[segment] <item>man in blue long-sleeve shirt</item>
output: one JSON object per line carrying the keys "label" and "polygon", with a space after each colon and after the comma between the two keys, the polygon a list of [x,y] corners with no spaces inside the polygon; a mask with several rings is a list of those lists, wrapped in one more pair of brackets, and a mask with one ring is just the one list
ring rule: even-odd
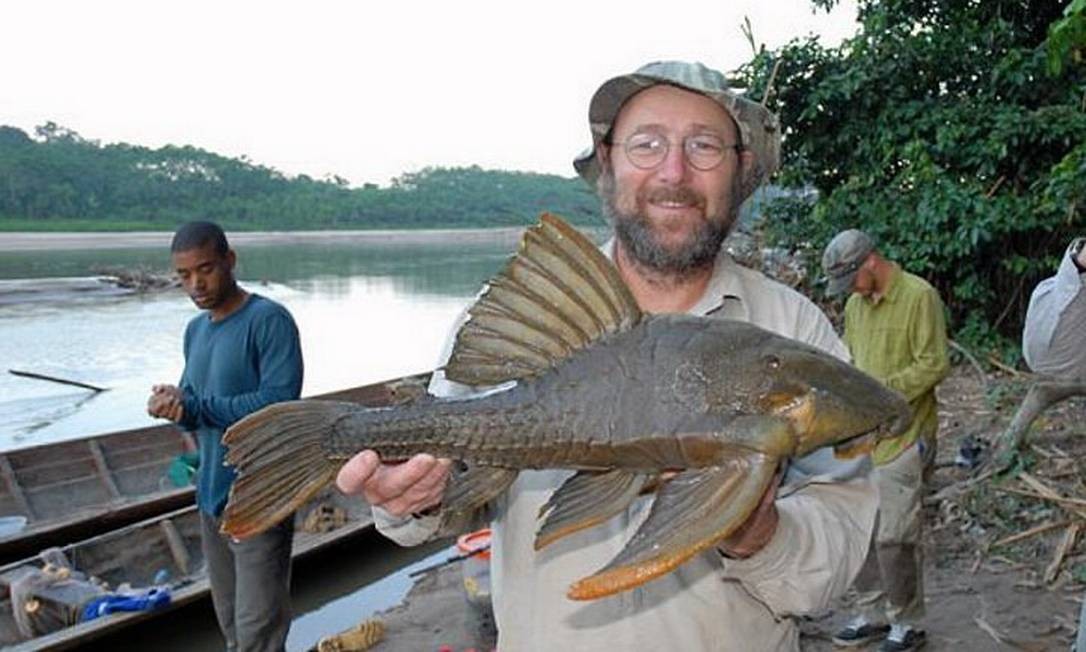
{"label": "man in blue long-sleeve shirt", "polygon": [[297,328],[289,312],[278,303],[239,288],[233,273],[237,258],[220,227],[210,222],[191,222],[177,229],[171,247],[172,263],[185,291],[203,312],[188,323],[184,338],[185,367],[179,385],[154,385],[148,404],[149,415],[168,419],[198,435],[200,460],[197,479],[197,503],[201,513],[203,550],[207,562],[215,611],[229,650],[249,652],[283,650],[290,623],[289,582],[293,518],[289,518],[263,534],[237,543],[219,533],[220,519],[235,472],[224,464],[225,449],[220,440],[225,429],[243,417],[269,404],[299,398],[302,383],[303,365]]}

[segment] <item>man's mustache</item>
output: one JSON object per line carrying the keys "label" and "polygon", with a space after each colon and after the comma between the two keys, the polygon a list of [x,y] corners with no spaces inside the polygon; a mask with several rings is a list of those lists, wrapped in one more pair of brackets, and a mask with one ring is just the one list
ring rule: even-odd
{"label": "man's mustache", "polygon": [[686,186],[674,186],[672,187],[658,187],[649,189],[643,194],[644,201],[653,203],[666,202],[672,202],[684,204],[700,208],[704,207],[706,202],[704,196],[698,192]]}

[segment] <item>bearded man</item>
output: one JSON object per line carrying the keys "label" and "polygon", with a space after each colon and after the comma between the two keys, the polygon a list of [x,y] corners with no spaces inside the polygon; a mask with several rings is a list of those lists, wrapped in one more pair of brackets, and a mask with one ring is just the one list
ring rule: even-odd
{"label": "bearded man", "polygon": [[[740,530],[668,574],[632,590],[585,604],[564,597],[568,584],[601,568],[621,550],[648,513],[651,497],[644,496],[606,523],[569,535],[537,554],[533,546],[541,506],[572,472],[562,470],[523,471],[492,508],[491,580],[500,649],[606,651],[617,649],[746,650],[797,650],[799,634],[793,617],[823,608],[845,591],[864,560],[877,509],[877,494],[867,476],[867,458],[840,464],[826,449],[791,463]],[[597,189],[616,236],[604,246],[642,309],[654,313],[682,313],[743,320],[847,358],[847,351],[820,310],[798,293],[734,262],[721,248],[742,203],[778,165],[779,131],[775,115],[730,88],[721,73],[696,63],[658,62],[605,82],[593,96],[588,114],[594,146],[573,163],[580,176]],[[405,546],[423,542],[439,530],[442,495],[449,480],[449,462],[421,454],[400,465],[383,464],[375,453],[367,450],[348,461],[337,479],[342,491],[362,496],[371,503],[380,531]],[[462,391],[437,373],[430,392],[444,396]]]}

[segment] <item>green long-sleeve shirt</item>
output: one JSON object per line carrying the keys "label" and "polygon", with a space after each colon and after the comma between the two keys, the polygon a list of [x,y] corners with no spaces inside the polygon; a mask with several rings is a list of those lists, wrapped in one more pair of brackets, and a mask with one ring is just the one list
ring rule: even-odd
{"label": "green long-sleeve shirt", "polygon": [[876,302],[854,293],[847,302],[845,310],[844,340],[850,351],[856,366],[904,395],[913,410],[913,420],[908,430],[898,437],[880,442],[872,455],[875,465],[882,465],[892,460],[919,439],[933,445],[938,422],[935,386],[948,374],[949,366],[944,308],[937,291],[923,279],[902,270],[894,263],[893,270],[885,294]]}

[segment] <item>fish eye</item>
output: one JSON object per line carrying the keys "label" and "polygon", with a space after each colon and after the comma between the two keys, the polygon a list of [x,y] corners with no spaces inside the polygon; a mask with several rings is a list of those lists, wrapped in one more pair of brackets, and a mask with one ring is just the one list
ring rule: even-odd
{"label": "fish eye", "polygon": [[764,360],[767,368],[773,370],[779,369],[781,362],[777,356],[773,355],[767,355]]}

